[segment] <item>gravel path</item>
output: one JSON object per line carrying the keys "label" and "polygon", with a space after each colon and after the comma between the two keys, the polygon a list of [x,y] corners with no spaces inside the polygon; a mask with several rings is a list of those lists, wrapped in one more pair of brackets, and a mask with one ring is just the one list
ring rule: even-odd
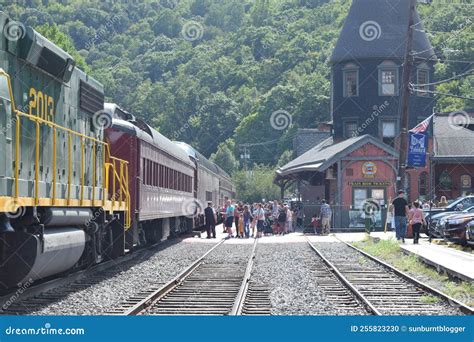
{"label": "gravel path", "polygon": [[201,240],[193,243],[186,240],[174,243],[167,242],[157,250],[148,251],[138,260],[127,262],[108,272],[110,277],[85,289],[70,294],[59,301],[33,313],[37,315],[99,315],[142,290],[165,283],[169,281],[212,247],[218,240],[208,243]]}
{"label": "gravel path", "polygon": [[[345,315],[354,314],[354,311],[342,310],[335,309],[317,283],[314,271],[311,266],[315,263],[322,262],[310,248],[307,243],[302,242],[300,243],[291,243],[259,244],[257,247],[257,256],[252,277],[252,281],[257,284],[267,285],[271,291],[270,298],[272,305],[272,315]],[[357,313],[361,315],[366,314],[362,307]]]}

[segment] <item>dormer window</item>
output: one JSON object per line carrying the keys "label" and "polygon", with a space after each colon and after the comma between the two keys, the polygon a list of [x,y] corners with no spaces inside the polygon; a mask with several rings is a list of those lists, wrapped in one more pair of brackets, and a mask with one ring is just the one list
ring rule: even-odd
{"label": "dormer window", "polygon": [[354,64],[351,63],[346,65],[343,70],[343,96],[346,97],[354,97],[358,96],[358,67]]}
{"label": "dormer window", "polygon": [[384,61],[379,67],[379,96],[394,96],[398,95],[398,66],[394,62],[390,61]]}
{"label": "dormer window", "polygon": [[416,87],[418,90],[422,90],[421,92],[417,92],[417,95],[422,96],[428,96],[429,94],[430,93],[423,92],[423,90],[428,91],[430,90],[429,85],[425,85],[429,83],[429,68],[426,63],[423,63],[418,66],[417,71],[417,84],[421,86]]}

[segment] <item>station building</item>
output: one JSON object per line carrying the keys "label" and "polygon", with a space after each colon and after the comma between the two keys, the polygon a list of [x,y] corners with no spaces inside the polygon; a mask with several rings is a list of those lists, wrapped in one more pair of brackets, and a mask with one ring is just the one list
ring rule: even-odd
{"label": "station building", "polygon": [[[386,218],[388,203],[395,197],[399,163],[400,101],[403,62],[405,53],[409,14],[409,0],[400,0],[393,4],[377,0],[353,0],[349,13],[331,57],[331,135],[306,152],[277,170],[275,182],[283,188],[296,183],[300,197],[305,206],[307,220],[318,211],[320,200],[326,198],[332,206],[334,215],[333,227],[364,228],[364,207],[368,202],[375,205],[376,228],[383,228]],[[464,174],[464,187],[472,187],[470,180],[473,175],[472,169],[459,168],[459,158],[449,158],[455,154],[470,154],[461,161],[471,163],[474,153],[465,146],[459,151],[449,150],[449,139],[442,138],[435,140],[432,134],[450,128],[448,115],[441,115],[433,121],[440,128],[433,130],[433,124],[429,129],[429,155],[436,153],[432,162],[427,160],[426,167],[408,170],[405,185],[409,199],[429,198],[435,181],[448,178],[444,170],[454,178],[460,178],[459,172]],[[433,80],[436,57],[429,40],[424,32],[419,16],[414,13],[415,28],[413,38],[414,65],[410,81],[415,84],[427,84]],[[434,108],[434,99],[430,94],[412,93],[409,102],[409,129],[433,114]],[[451,181],[451,189],[440,190],[451,198],[461,193]],[[462,126],[462,132],[470,136],[473,132]],[[434,90],[428,84],[421,89]]]}

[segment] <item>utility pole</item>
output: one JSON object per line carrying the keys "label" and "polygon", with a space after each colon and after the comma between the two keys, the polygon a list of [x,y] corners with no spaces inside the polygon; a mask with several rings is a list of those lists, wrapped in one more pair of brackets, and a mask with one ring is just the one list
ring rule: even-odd
{"label": "utility pole", "polygon": [[399,147],[399,180],[398,189],[404,189],[405,186],[406,174],[407,150],[408,146],[407,144],[408,134],[410,85],[410,79],[413,62],[412,49],[414,28],[413,30],[415,12],[416,0],[409,0],[408,25],[406,43],[406,47],[404,59],[402,80],[401,99],[401,110],[400,117],[401,127]]}
{"label": "utility pole", "polygon": [[243,167],[246,172],[248,171],[248,163],[250,159],[249,146],[246,144],[241,144],[241,153],[240,157],[242,161]]}

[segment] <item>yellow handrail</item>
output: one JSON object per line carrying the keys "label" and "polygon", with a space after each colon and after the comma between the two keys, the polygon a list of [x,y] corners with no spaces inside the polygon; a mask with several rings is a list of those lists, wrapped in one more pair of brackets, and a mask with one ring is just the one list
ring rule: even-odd
{"label": "yellow handrail", "polygon": [[[131,226],[130,195],[128,185],[128,162],[124,160],[111,156],[110,147],[108,143],[73,130],[59,125],[53,122],[34,115],[27,114],[19,110],[15,106],[10,76],[4,71],[0,69],[0,76],[6,76],[11,100],[11,105],[16,117],[15,159],[14,182],[14,194],[15,202],[18,203],[20,195],[19,192],[19,179],[21,155],[21,119],[25,118],[35,123],[36,130],[35,143],[35,174],[34,195],[35,205],[39,205],[40,201],[39,177],[41,154],[40,143],[41,131],[40,129],[41,125],[52,128],[53,132],[53,159],[52,200],[53,206],[56,202],[57,196],[56,190],[57,146],[56,136],[58,130],[67,133],[68,139],[68,177],[67,200],[68,206],[71,201],[72,173],[73,169],[72,156],[72,140],[73,136],[81,139],[81,174],[80,203],[83,204],[84,198],[85,176],[85,141],[91,142],[93,146],[92,150],[94,167],[92,179],[92,205],[95,206],[96,170],[96,145],[103,145],[103,158],[102,162],[103,172],[103,197],[102,206],[106,206],[106,199],[108,196],[109,167],[111,167],[112,175],[112,183],[114,191],[111,210],[115,210],[115,195],[116,181],[120,191],[120,207],[125,201],[125,228],[127,229]],[[120,171],[120,176],[117,172],[116,162],[119,163]]]}

